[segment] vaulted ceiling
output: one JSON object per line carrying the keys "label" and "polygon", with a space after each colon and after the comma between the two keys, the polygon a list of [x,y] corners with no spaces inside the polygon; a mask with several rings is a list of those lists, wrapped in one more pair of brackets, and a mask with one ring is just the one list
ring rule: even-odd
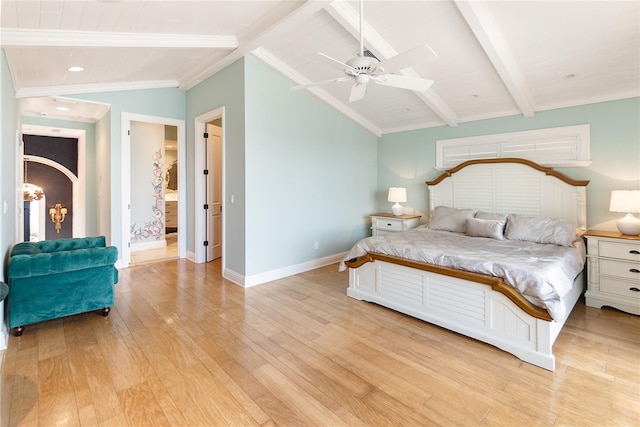
{"label": "vaulted ceiling", "polygon": [[[640,1],[408,1],[390,0],[386,1],[365,1],[362,28],[365,48],[381,61],[418,46],[428,45],[437,57],[416,58],[414,65],[395,73],[434,80],[434,84],[423,93],[368,83],[364,99],[349,103],[352,82],[331,83],[309,88],[310,92],[377,134],[442,125],[455,126],[463,122],[519,114],[529,117],[544,110],[640,96]],[[109,107],[70,100],[76,93],[172,87],[188,90],[246,54],[251,53],[289,78],[292,86],[345,77],[343,72],[318,55],[319,51],[344,63],[360,51],[360,3],[356,1],[286,1],[54,0],[0,0],[1,46],[5,51],[22,114],[94,121]],[[71,72],[66,69],[76,64],[85,68],[82,72]]]}

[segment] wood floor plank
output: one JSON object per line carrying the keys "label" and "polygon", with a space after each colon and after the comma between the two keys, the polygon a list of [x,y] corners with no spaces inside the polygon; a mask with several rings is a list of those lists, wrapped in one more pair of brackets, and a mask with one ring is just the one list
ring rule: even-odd
{"label": "wood floor plank", "polygon": [[120,403],[129,425],[133,425],[144,426],[148,425],[159,426],[169,426],[170,424],[158,402],[156,400],[153,392],[148,384],[143,382],[117,392]]}
{"label": "wood floor plank", "polygon": [[9,336],[9,348],[0,352],[0,427],[65,425],[92,426],[297,426],[361,425],[366,426],[494,425],[515,426],[640,426],[640,317],[614,310],[589,308],[580,300],[554,345],[557,370],[551,372],[526,363],[494,347],[376,305],[346,297],[347,273],[338,272],[335,264],[246,289],[222,277],[221,261],[197,265],[184,259],[137,266],[120,271],[114,307],[108,318],[94,312],[27,326],[22,337]]}
{"label": "wood floor plank", "polygon": [[[10,424],[15,426],[34,421],[37,423],[39,415],[39,406],[38,404],[39,398],[38,348],[29,346],[25,349],[19,351],[16,355],[16,362],[9,374],[12,378],[13,385],[12,394],[2,398],[11,402]],[[3,379],[5,374],[3,369]]]}
{"label": "wood floor plank", "polygon": [[311,396],[287,377],[281,372],[270,365],[265,365],[253,371],[253,374],[259,381],[288,406],[292,408],[310,425],[328,425],[335,426],[348,425],[335,414]]}

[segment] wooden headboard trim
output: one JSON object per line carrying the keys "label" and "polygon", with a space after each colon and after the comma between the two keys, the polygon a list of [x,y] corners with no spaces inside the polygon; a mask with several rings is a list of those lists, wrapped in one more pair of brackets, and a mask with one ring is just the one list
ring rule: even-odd
{"label": "wooden headboard trim", "polygon": [[435,185],[468,166],[479,164],[504,163],[517,163],[525,165],[545,173],[547,175],[553,176],[570,185],[575,186],[586,186],[589,184],[589,180],[575,180],[551,168],[540,165],[532,161],[520,158],[493,158],[491,159],[478,159],[466,161],[444,172],[434,180],[424,182],[428,185],[431,186]]}

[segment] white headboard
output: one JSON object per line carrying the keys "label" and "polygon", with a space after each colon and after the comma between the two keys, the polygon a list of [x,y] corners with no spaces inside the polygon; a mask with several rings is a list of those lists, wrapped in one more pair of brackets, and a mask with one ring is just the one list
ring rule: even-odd
{"label": "white headboard", "polygon": [[565,219],[576,221],[581,229],[586,229],[586,187],[590,181],[573,180],[561,173],[528,160],[517,158],[501,158],[499,159],[483,159],[467,161],[445,172],[433,181],[427,181],[429,192],[429,208],[431,213],[435,207],[440,205],[458,208],[471,208],[491,212],[520,214]]}

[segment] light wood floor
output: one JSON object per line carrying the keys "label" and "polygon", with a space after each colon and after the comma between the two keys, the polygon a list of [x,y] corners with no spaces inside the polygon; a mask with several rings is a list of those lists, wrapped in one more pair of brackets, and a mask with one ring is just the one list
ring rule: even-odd
{"label": "light wood floor", "polygon": [[245,290],[221,278],[219,262],[197,265],[185,260],[144,265],[120,271],[115,307],[108,318],[90,313],[29,326],[22,337],[10,337],[8,349],[0,353],[2,378],[0,410],[1,426],[285,426],[392,425],[425,426],[439,425],[574,426],[639,426],[640,416],[640,318],[614,311],[588,308],[579,303],[556,343],[557,369],[553,373],[525,363],[497,349],[375,305],[346,298],[347,276],[334,265]]}
{"label": "light wood floor", "polygon": [[131,252],[130,266],[134,266],[156,262],[178,259],[178,233],[172,233],[165,236],[166,243],[166,247],[141,251]]}

